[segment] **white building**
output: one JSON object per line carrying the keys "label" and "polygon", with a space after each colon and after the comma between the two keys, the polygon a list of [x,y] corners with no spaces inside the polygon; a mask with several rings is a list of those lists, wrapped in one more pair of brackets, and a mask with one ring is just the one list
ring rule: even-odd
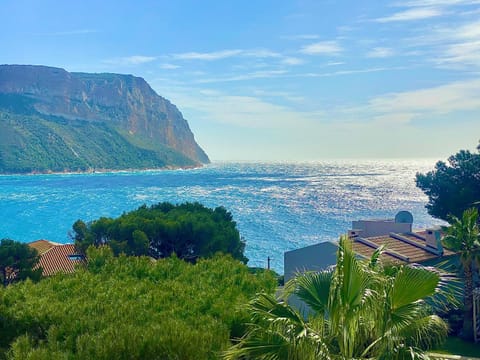
{"label": "white building", "polygon": [[[432,266],[455,254],[450,251],[442,248],[439,228],[434,228],[418,231],[413,231],[413,215],[407,211],[401,211],[392,219],[357,220],[352,222],[352,229],[347,232],[352,242],[353,249],[358,256],[368,259],[378,247],[385,246],[381,259],[394,263],[417,263]],[[284,253],[284,270],[285,282],[300,272],[321,270],[336,263],[336,257],[337,243],[325,242],[314,245],[290,251]]]}

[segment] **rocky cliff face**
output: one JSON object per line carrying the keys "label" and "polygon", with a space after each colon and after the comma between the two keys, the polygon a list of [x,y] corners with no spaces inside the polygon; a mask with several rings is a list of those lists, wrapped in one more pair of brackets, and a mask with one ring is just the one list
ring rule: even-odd
{"label": "rocky cliff face", "polygon": [[82,121],[94,124],[106,124],[114,129],[130,143],[140,148],[150,150],[167,149],[181,154],[196,164],[209,163],[208,157],[195,141],[187,122],[175,105],[155,93],[144,79],[130,75],[104,74],[70,73],[62,69],[43,66],[15,65],[1,65],[0,70],[0,94],[20,96],[29,100],[33,111],[39,115],[52,116],[72,121]]}

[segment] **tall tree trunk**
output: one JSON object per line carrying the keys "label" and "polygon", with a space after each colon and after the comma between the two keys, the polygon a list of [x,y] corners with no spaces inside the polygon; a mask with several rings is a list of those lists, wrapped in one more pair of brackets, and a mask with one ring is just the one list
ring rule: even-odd
{"label": "tall tree trunk", "polygon": [[464,292],[464,315],[462,332],[462,336],[464,339],[471,340],[473,339],[473,285],[472,264],[470,260],[469,262],[464,264],[465,285]]}

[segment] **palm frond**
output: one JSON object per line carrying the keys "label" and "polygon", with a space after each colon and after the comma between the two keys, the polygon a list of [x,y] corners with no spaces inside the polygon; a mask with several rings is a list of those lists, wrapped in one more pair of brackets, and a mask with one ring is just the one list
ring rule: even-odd
{"label": "palm frond", "polygon": [[379,262],[380,258],[380,257],[384,252],[386,248],[386,246],[385,245],[381,245],[376,249],[369,260],[369,267],[372,268],[376,268]]}
{"label": "palm frond", "polygon": [[269,331],[264,331],[260,332],[254,332],[237,344],[231,347],[222,354],[225,360],[231,360],[245,357],[254,359],[277,360],[289,360],[289,356],[291,344],[289,340],[277,333]]}
{"label": "palm frond", "polygon": [[276,322],[283,321],[300,326],[304,326],[304,318],[293,308],[283,302],[278,302],[272,295],[261,293],[255,299],[250,302],[249,306],[252,318],[255,321],[264,320],[262,321]]}
{"label": "palm frond", "polygon": [[393,284],[392,299],[392,305],[395,310],[403,306],[434,295],[436,291],[440,278],[437,273],[418,267],[402,266],[396,276]]}
{"label": "palm frond", "polygon": [[294,293],[310,307],[315,312],[319,314],[323,314],[325,313],[328,302],[333,273],[332,271],[322,271],[317,273],[306,273],[296,278],[296,288]]}
{"label": "palm frond", "polygon": [[338,280],[336,283],[336,289],[334,289],[340,293],[334,295],[337,295],[342,299],[343,305],[351,309],[361,304],[365,290],[370,279],[367,272],[366,273],[365,268],[357,258],[352,248],[350,240],[346,237],[342,237],[339,243],[339,247],[337,259],[337,265],[335,269],[335,273]]}
{"label": "palm frond", "polygon": [[401,328],[397,333],[397,335],[404,339],[405,344],[426,350],[430,349],[441,344],[446,339],[448,332],[448,326],[438,315],[427,315],[411,321],[408,325]]}

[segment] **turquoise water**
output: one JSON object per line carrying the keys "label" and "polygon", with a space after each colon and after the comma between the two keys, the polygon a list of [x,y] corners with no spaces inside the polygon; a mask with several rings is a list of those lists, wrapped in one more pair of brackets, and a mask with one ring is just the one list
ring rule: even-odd
{"label": "turquoise water", "polygon": [[146,171],[113,173],[10,176],[0,176],[0,238],[7,237],[25,242],[42,239],[64,243],[71,241],[68,235],[72,225],[78,218],[87,221],[103,216],[114,217],[141,205],[165,201],[176,203],[188,201],[198,201],[210,207],[223,206],[232,212],[241,235],[247,241],[246,252],[250,266],[266,266],[267,257],[272,258],[272,267],[279,272],[283,272],[283,255],[285,251],[329,240],[334,240],[349,229],[352,221],[364,218],[392,218],[400,210],[410,210],[414,216],[414,226],[419,228],[439,222],[431,218],[424,208],[427,198],[415,187],[414,176],[417,171],[424,172],[433,168],[434,160],[397,161],[329,161],[309,163],[216,163],[200,169],[188,170]]}

